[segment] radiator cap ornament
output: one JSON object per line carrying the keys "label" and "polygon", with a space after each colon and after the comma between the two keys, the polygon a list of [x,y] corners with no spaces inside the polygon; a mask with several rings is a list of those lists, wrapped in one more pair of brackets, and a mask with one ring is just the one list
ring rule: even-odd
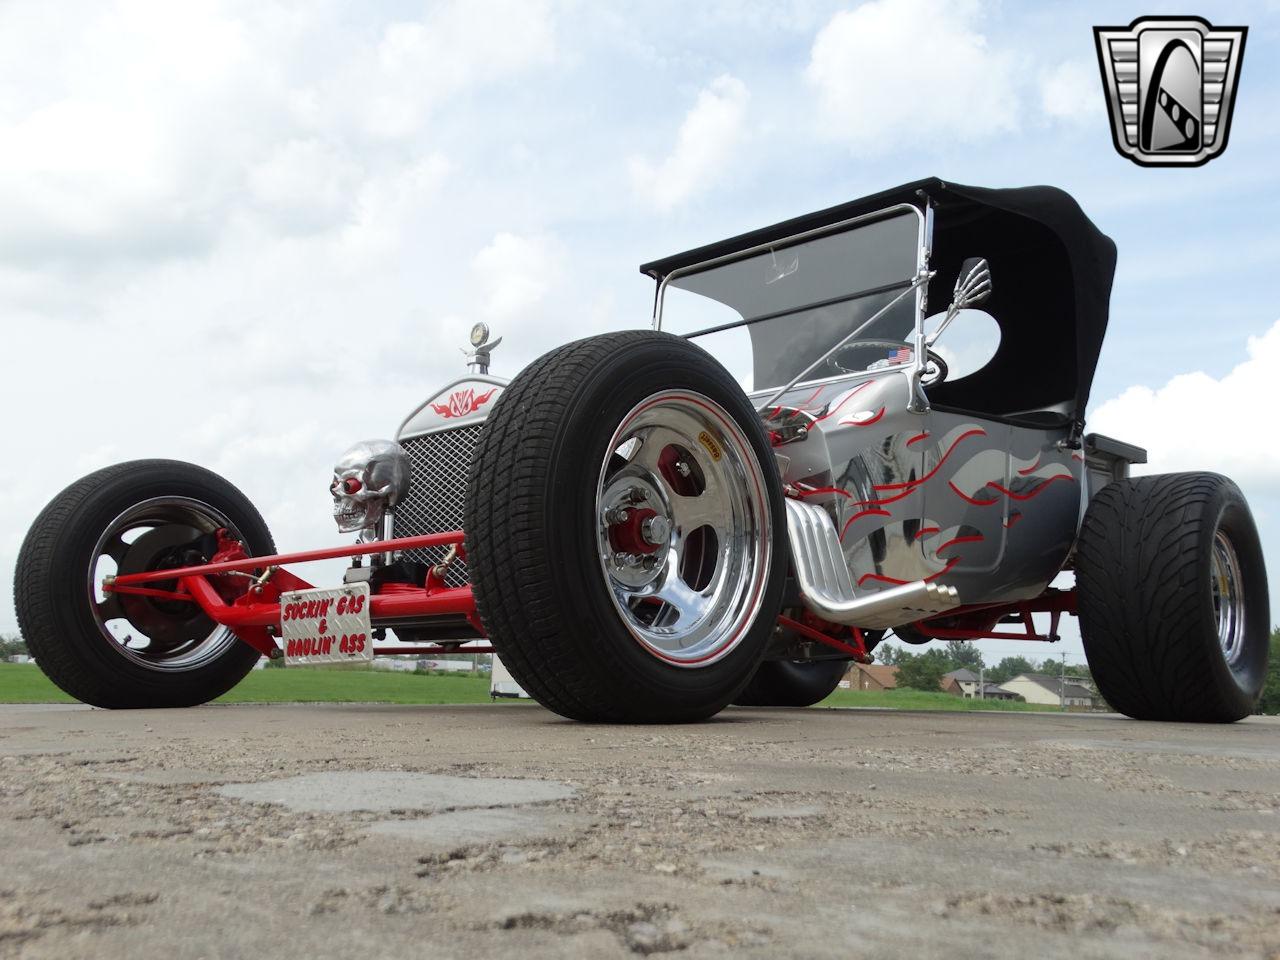
{"label": "radiator cap ornament", "polygon": [[471,351],[463,351],[467,358],[469,370],[476,373],[488,374],[489,370],[491,352],[501,343],[502,337],[489,343],[490,330],[487,324],[483,322],[478,322],[472,328],[470,336]]}

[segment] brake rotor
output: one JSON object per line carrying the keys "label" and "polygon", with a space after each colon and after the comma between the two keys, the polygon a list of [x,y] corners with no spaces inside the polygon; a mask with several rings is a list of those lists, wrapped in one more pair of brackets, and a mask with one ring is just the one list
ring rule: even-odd
{"label": "brake rotor", "polygon": [[[149,641],[148,650],[167,650],[204,639],[214,628],[215,624],[196,604],[184,601],[172,601],[124,593],[118,595],[120,607],[129,623]],[[206,559],[198,549],[198,541],[204,536],[200,530],[180,524],[167,524],[150,529],[131,543],[118,566],[118,575],[147,572],[201,562]],[[176,581],[148,584],[156,589],[176,590]]]}

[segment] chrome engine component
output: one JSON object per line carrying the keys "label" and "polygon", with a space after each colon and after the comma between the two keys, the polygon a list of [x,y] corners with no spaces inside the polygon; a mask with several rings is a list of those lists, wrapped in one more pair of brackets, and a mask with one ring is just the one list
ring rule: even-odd
{"label": "chrome engine component", "polygon": [[804,602],[817,615],[833,622],[874,629],[889,628],[930,616],[960,605],[960,599],[954,587],[922,580],[856,596],[836,530],[829,514],[818,506],[787,497],[788,530],[795,573]]}
{"label": "chrome engine component", "polygon": [[333,499],[333,515],[340,532],[353,532],[378,527],[384,516],[405,498],[410,486],[410,463],[408,455],[398,444],[387,440],[366,440],[354,444],[339,459],[334,468],[330,489]]}

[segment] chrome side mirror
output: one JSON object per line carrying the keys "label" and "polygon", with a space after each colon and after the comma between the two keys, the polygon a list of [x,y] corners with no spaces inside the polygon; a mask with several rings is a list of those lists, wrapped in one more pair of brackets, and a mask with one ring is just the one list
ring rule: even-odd
{"label": "chrome side mirror", "polygon": [[984,258],[975,257],[966,259],[961,266],[954,289],[953,300],[948,312],[954,313],[987,300],[992,292],[992,281],[988,261]]}
{"label": "chrome side mirror", "polygon": [[963,261],[955,284],[952,301],[938,325],[926,338],[927,347],[933,345],[960,311],[984,302],[990,297],[992,290],[992,282],[989,264],[985,258],[973,257]]}

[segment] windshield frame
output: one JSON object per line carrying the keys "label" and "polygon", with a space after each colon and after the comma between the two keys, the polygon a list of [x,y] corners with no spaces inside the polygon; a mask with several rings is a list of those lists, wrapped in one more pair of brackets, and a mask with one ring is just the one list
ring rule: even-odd
{"label": "windshield frame", "polygon": [[[914,345],[912,359],[885,366],[876,370],[799,380],[788,389],[886,371],[912,367],[918,379],[925,367],[923,322],[927,308],[927,283],[916,282],[922,273],[927,272],[932,242],[933,208],[927,202],[924,210],[911,203],[898,203],[862,215],[675,269],[661,278],[656,288],[652,323],[655,330],[661,330],[667,285],[674,280],[768,252],[779,252],[797,244],[844,232],[878,221],[909,213],[917,219],[917,245],[916,276],[851,292],[839,300],[852,301],[888,291],[906,288],[915,283]],[[745,318],[681,335],[691,338],[764,321],[776,317],[777,313],[754,318]],[[762,386],[752,384],[751,396],[777,390],[785,384]]]}

